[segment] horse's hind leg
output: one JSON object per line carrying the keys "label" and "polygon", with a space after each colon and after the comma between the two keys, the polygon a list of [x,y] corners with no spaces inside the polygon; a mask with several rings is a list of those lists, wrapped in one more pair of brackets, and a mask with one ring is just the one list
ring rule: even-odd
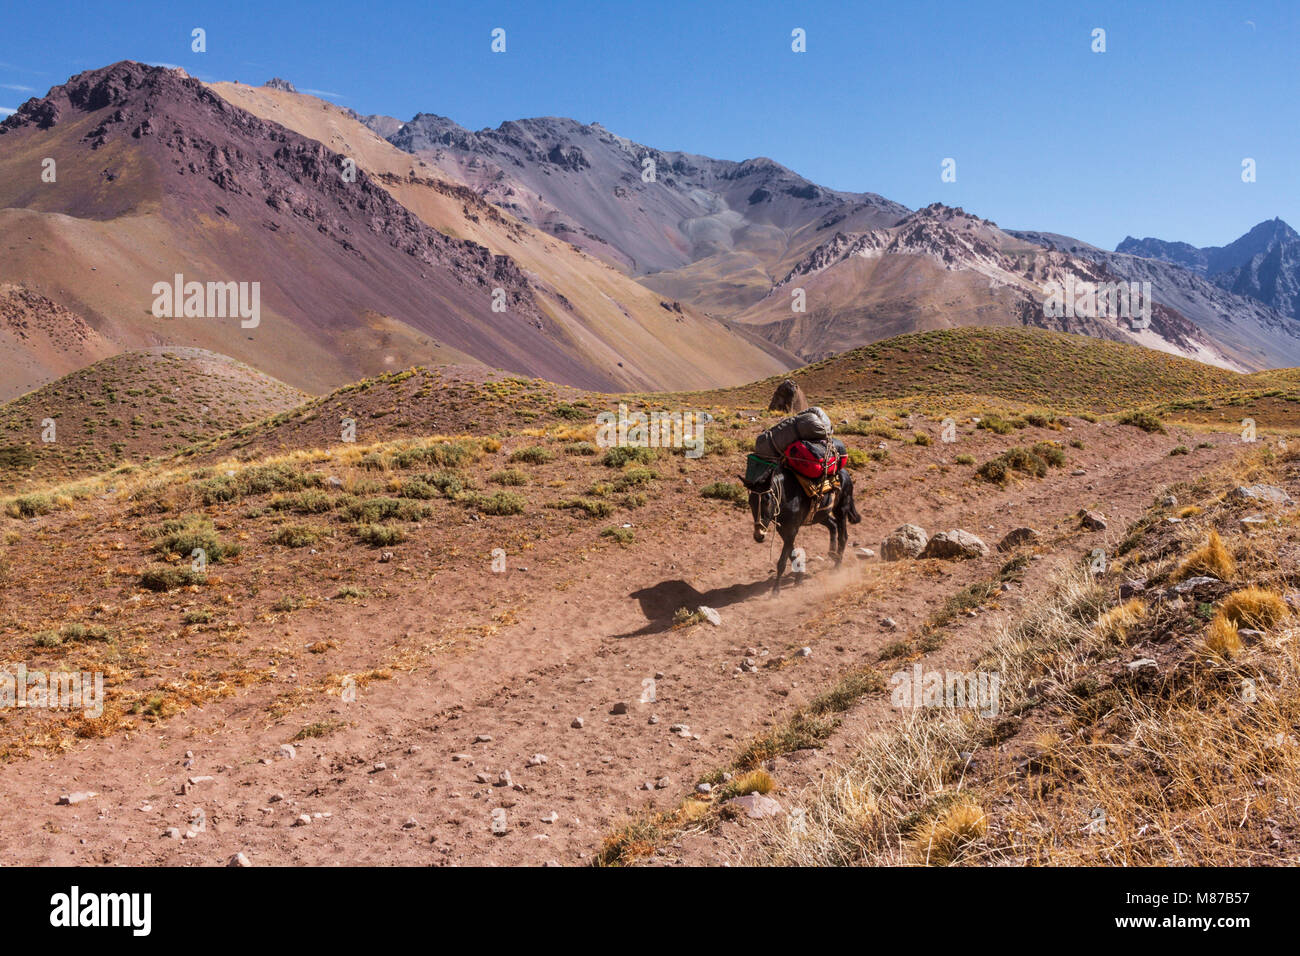
{"label": "horse's hind leg", "polygon": [[794,542],[794,537],[786,538],[783,537],[783,547],[777,563],[776,577],[773,585],[772,594],[775,595],[779,593],[781,584],[781,579],[793,550]]}

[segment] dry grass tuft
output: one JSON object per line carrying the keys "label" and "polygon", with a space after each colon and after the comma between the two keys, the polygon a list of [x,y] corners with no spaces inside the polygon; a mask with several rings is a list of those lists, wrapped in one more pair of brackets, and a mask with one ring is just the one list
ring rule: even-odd
{"label": "dry grass tuft", "polygon": [[1274,592],[1254,586],[1250,586],[1229,594],[1219,605],[1218,613],[1235,624],[1266,631],[1286,616],[1288,608],[1284,600]]}
{"label": "dry grass tuft", "polygon": [[1212,620],[1207,630],[1204,643],[1205,649],[1211,656],[1229,660],[1239,654],[1242,648],[1242,642],[1235,622],[1221,614],[1216,614]]}
{"label": "dry grass tuft", "polygon": [[1116,643],[1127,643],[1130,630],[1141,621],[1147,610],[1145,602],[1139,598],[1133,598],[1102,613],[1097,621],[1096,633],[1104,641]]}
{"label": "dry grass tuft", "polygon": [[977,804],[967,799],[961,799],[936,815],[911,839],[910,847],[914,861],[926,865],[947,866],[969,857],[979,840],[988,832],[988,817]]}
{"label": "dry grass tuft", "polygon": [[1176,576],[1179,580],[1198,575],[1212,576],[1222,580],[1230,580],[1235,573],[1236,568],[1234,559],[1226,547],[1217,531],[1211,530],[1205,545],[1188,555],[1178,567]]}

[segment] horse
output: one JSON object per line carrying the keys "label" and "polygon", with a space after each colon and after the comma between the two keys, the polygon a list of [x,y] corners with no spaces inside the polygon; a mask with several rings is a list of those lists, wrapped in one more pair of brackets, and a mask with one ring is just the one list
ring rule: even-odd
{"label": "horse", "polygon": [[765,542],[769,530],[774,523],[783,541],[783,547],[778,561],[772,594],[779,593],[783,573],[793,550],[797,533],[804,524],[823,524],[830,531],[830,554],[837,567],[841,564],[847,540],[847,523],[858,524],[861,520],[855,506],[852,480],[847,471],[840,471],[840,493],[828,493],[815,503],[809,499],[795,474],[785,465],[772,469],[751,484],[742,476],[742,480],[749,492],[749,502],[754,524],[753,531],[755,542]]}

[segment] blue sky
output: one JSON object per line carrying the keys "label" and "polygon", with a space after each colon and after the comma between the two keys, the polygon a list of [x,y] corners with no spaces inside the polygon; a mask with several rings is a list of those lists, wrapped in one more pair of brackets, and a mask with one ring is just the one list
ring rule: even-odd
{"label": "blue sky", "polygon": [[[935,201],[961,206],[1006,227],[1060,231],[1109,248],[1128,234],[1221,245],[1273,215],[1300,227],[1300,79],[1300,4],[1271,0],[1237,3],[1146,2],[781,3],[759,0],[491,3],[441,2],[190,3],[139,0],[129,3],[10,4],[0,38],[0,106],[9,109],[80,71],[123,59],[179,65],[200,78],[261,83],[275,74],[359,111],[408,118],[418,111],[439,113],[473,129],[533,115],[571,115],[657,147],[733,159],[768,155],[819,184],[846,190],[874,191],[914,208]],[[190,30],[207,30],[207,53],[190,51]],[[1247,156],[1256,162],[1257,182],[1243,184],[1240,165]],[[791,52],[791,30],[806,30],[807,53]],[[490,32],[506,29],[506,53],[492,54]],[[956,183],[940,182],[941,162],[956,160]],[[1091,52],[1093,29],[1106,29],[1106,53]]]}

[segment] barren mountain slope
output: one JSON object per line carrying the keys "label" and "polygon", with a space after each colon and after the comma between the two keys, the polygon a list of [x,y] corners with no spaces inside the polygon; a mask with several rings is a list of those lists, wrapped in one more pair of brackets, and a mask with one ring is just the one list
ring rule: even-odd
{"label": "barren mountain slope", "polygon": [[[1116,279],[1099,266],[1012,237],[988,221],[936,203],[910,215],[893,227],[852,234],[837,232],[784,276],[764,299],[736,318],[758,328],[766,337],[810,360],[906,332],[961,326],[1034,326],[1130,342],[1218,364],[1234,364],[1213,341],[1178,313],[1157,304],[1152,309],[1149,329],[1137,331],[1124,319],[1073,315],[1050,316],[1044,306],[1049,282],[1063,287],[1071,280],[1104,283]],[[796,290],[803,290],[805,312],[796,311]]]}
{"label": "barren mountain slope", "polygon": [[400,202],[431,226],[448,235],[474,241],[518,263],[530,275],[539,278],[538,303],[549,319],[564,329],[596,366],[626,385],[639,382],[638,387],[680,388],[712,383],[743,381],[797,364],[794,357],[749,332],[703,316],[697,310],[653,292],[602,261],[499,210],[474,191],[382,139],[345,110],[312,97],[271,88],[222,83],[211,87],[234,104],[314,139],[355,160]]}
{"label": "barren mountain slope", "polygon": [[443,117],[422,113],[393,132],[389,118],[367,118],[368,125],[386,132],[390,141],[476,189],[506,211],[623,268],[663,294],[724,315],[757,301],[796,256],[806,253],[827,229],[866,229],[895,223],[908,209],[874,194],[838,192],[814,184],[767,158],[734,162],[645,146],[611,132],[598,123],[584,125],[568,118],[546,117],[507,122],[497,128],[471,132]]}

